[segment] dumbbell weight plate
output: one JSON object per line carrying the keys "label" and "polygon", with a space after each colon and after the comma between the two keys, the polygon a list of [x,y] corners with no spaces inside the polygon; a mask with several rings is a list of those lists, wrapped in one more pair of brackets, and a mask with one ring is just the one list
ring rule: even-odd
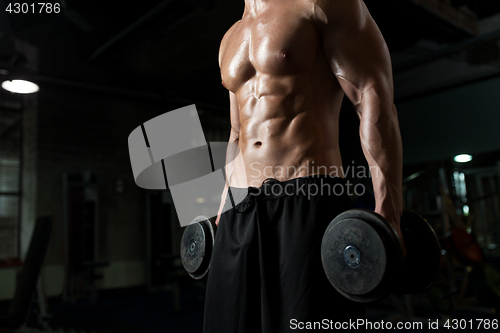
{"label": "dumbbell weight plate", "polygon": [[404,266],[395,288],[396,293],[408,294],[422,291],[431,284],[438,272],[441,262],[441,249],[438,237],[427,221],[419,215],[410,211],[404,211],[401,218],[401,230],[404,238],[407,255],[404,260]]}
{"label": "dumbbell weight plate", "polygon": [[350,298],[361,299],[365,295],[376,289],[380,284],[385,274],[386,262],[386,251],[382,240],[374,228],[364,221],[356,219],[346,219],[340,221],[327,230],[323,239],[323,244],[330,244],[326,249],[322,251],[322,259],[327,276],[334,287],[341,293]]}
{"label": "dumbbell weight plate", "polygon": [[189,224],[185,229],[181,241],[181,261],[185,269],[192,278],[197,279],[203,278],[208,273],[214,242],[214,230],[210,221],[205,216],[199,216],[193,220],[193,223]]}
{"label": "dumbbell weight plate", "polygon": [[396,271],[402,267],[401,248],[397,234],[383,217],[371,211],[358,209],[354,209],[345,212],[337,216],[330,224],[326,230],[322,242],[321,251],[324,270],[329,280],[336,290],[347,298],[357,302],[372,302],[387,296],[390,291],[390,287],[394,281]]}

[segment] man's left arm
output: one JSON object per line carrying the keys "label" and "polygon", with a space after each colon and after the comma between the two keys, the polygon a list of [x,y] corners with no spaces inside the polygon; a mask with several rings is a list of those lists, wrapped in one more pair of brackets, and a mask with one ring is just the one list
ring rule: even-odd
{"label": "man's left arm", "polygon": [[372,176],[376,205],[375,211],[383,216],[394,226],[401,238],[400,219],[402,211],[402,145],[396,109],[393,102],[393,83],[390,56],[387,46],[377,26],[362,0],[329,0],[327,1],[318,1],[315,10],[315,18],[319,23],[324,51],[331,68],[344,92],[353,104],[360,119],[360,136],[363,151],[369,165]]}

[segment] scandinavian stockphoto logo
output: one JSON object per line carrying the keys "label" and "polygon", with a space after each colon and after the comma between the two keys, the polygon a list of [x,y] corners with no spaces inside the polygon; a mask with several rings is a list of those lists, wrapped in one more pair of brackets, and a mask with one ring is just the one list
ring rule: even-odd
{"label": "scandinavian stockphoto logo", "polygon": [[[132,131],[128,138],[129,152],[135,182],[140,187],[147,189],[170,189],[176,210],[181,226],[185,226],[193,222],[194,217],[202,215],[210,218],[217,215],[226,180],[224,171],[227,164],[233,163],[242,158],[237,145],[226,142],[211,142],[207,144],[195,104],[187,106],[165,113],[146,122]],[[226,153],[227,149],[235,149],[234,160],[226,160]],[[243,190],[241,196],[233,198],[235,204],[241,202],[247,194]]]}

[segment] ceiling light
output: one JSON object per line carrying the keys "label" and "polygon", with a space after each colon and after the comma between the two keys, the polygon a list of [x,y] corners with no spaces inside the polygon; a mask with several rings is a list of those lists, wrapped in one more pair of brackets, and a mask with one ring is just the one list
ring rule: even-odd
{"label": "ceiling light", "polygon": [[454,161],[459,163],[463,163],[468,162],[472,160],[472,156],[468,154],[459,154],[454,157]]}
{"label": "ceiling light", "polygon": [[464,205],[463,208],[463,212],[464,216],[468,216],[469,214],[469,207],[468,205]]}
{"label": "ceiling light", "polygon": [[39,89],[38,85],[30,81],[24,80],[14,79],[16,80],[7,80],[2,83],[2,88],[8,91],[15,93],[24,94],[28,94],[37,92]]}
{"label": "ceiling light", "polygon": [[25,94],[36,93],[39,89],[38,85],[34,83],[35,79],[35,75],[31,68],[26,58],[23,54],[15,53],[8,57],[8,66],[0,71],[1,74],[6,76],[0,80],[2,88],[12,93]]}

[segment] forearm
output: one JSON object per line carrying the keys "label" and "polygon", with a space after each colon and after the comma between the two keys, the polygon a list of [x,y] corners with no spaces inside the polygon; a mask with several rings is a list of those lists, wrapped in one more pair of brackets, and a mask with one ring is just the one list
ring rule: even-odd
{"label": "forearm", "polygon": [[393,103],[380,97],[374,93],[371,96],[365,96],[359,106],[360,124],[360,133],[362,148],[370,168],[376,204],[375,211],[383,216],[392,223],[398,225],[402,210],[402,145],[396,109]]}

